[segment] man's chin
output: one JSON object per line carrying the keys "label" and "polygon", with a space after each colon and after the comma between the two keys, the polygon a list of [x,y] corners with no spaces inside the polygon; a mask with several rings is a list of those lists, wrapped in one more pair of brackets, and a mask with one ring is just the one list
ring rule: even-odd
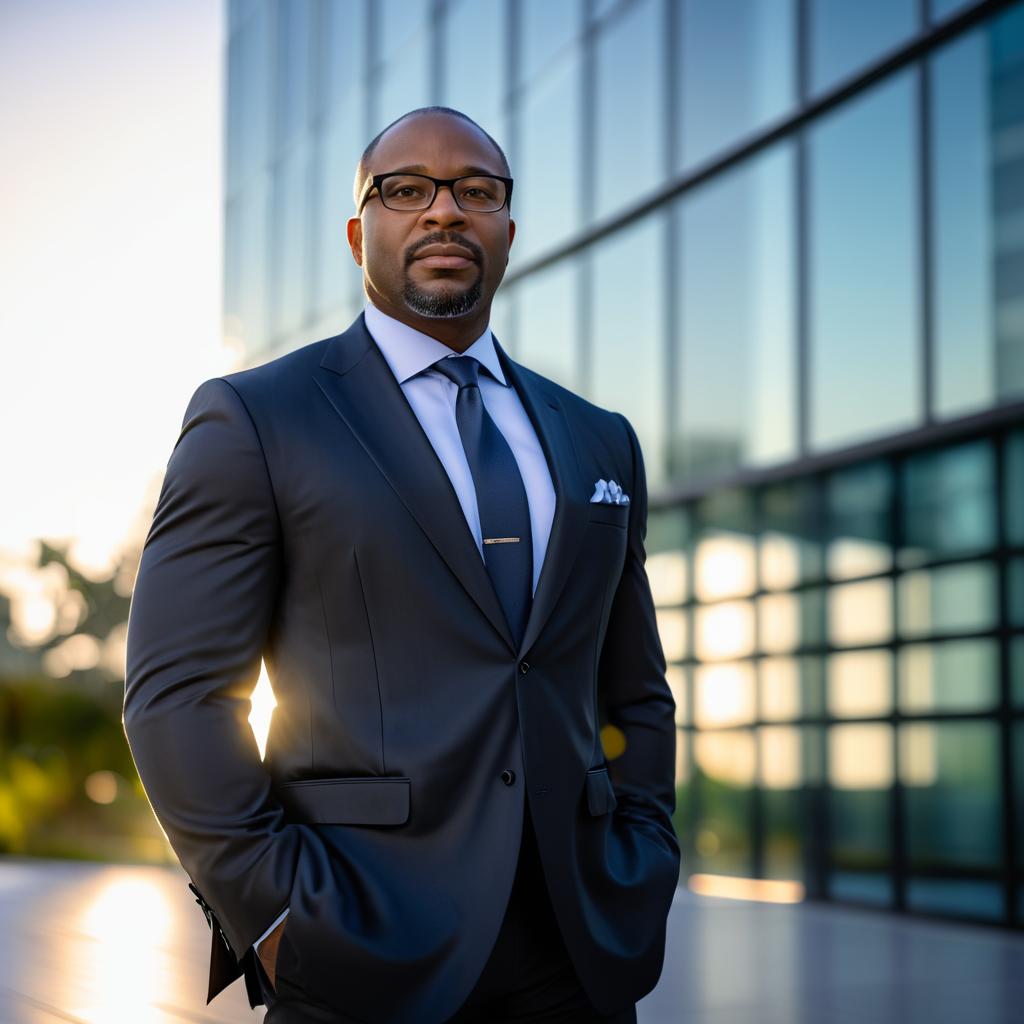
{"label": "man's chin", "polygon": [[407,282],[403,295],[404,303],[409,310],[422,317],[433,318],[453,318],[471,315],[479,308],[482,296],[478,281],[464,288],[454,288],[445,283],[434,290],[425,290]]}

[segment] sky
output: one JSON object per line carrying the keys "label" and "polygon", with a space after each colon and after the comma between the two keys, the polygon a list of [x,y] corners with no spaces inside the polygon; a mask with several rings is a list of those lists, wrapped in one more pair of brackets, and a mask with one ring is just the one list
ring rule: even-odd
{"label": "sky", "polygon": [[103,577],[125,543],[138,542],[148,526],[165,465],[174,444],[189,397],[201,381],[240,366],[240,356],[221,342],[222,208],[222,73],[226,13],[218,0],[1,0],[0,9],[0,285],[0,471],[4,490],[0,516],[0,587],[15,565],[33,557],[37,537],[71,545],[71,558],[88,576]]}

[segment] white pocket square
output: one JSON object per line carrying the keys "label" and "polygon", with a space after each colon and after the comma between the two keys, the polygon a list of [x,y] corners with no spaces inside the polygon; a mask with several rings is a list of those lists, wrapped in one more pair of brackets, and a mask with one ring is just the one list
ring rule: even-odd
{"label": "white pocket square", "polygon": [[630,498],[614,480],[598,479],[595,484],[595,490],[590,500],[591,503],[604,503],[628,505]]}

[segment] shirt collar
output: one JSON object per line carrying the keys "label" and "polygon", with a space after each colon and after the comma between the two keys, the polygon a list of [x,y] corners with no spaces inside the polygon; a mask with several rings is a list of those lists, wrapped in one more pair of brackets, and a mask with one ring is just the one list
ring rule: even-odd
{"label": "shirt collar", "polygon": [[[384,313],[368,299],[363,309],[366,326],[400,385],[429,367],[440,358],[459,354],[443,343]],[[484,331],[462,354],[475,357],[502,385],[508,386],[498,358],[489,324]]]}

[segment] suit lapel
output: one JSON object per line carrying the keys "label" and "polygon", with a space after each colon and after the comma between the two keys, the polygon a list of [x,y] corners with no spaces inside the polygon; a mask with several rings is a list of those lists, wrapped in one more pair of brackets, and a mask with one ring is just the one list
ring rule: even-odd
{"label": "suit lapel", "polygon": [[586,526],[589,494],[580,464],[575,440],[562,404],[554,390],[546,386],[544,380],[512,360],[494,337],[494,343],[504,372],[515,388],[539,438],[551,475],[556,497],[556,503],[549,540],[521,646],[521,652],[528,650],[535,641],[552,612],[578,554]]}
{"label": "suit lapel", "polygon": [[315,376],[317,383],[454,573],[513,651],[514,645],[505,616],[449,477],[383,356],[366,329],[362,313],[347,331],[331,340]]}

